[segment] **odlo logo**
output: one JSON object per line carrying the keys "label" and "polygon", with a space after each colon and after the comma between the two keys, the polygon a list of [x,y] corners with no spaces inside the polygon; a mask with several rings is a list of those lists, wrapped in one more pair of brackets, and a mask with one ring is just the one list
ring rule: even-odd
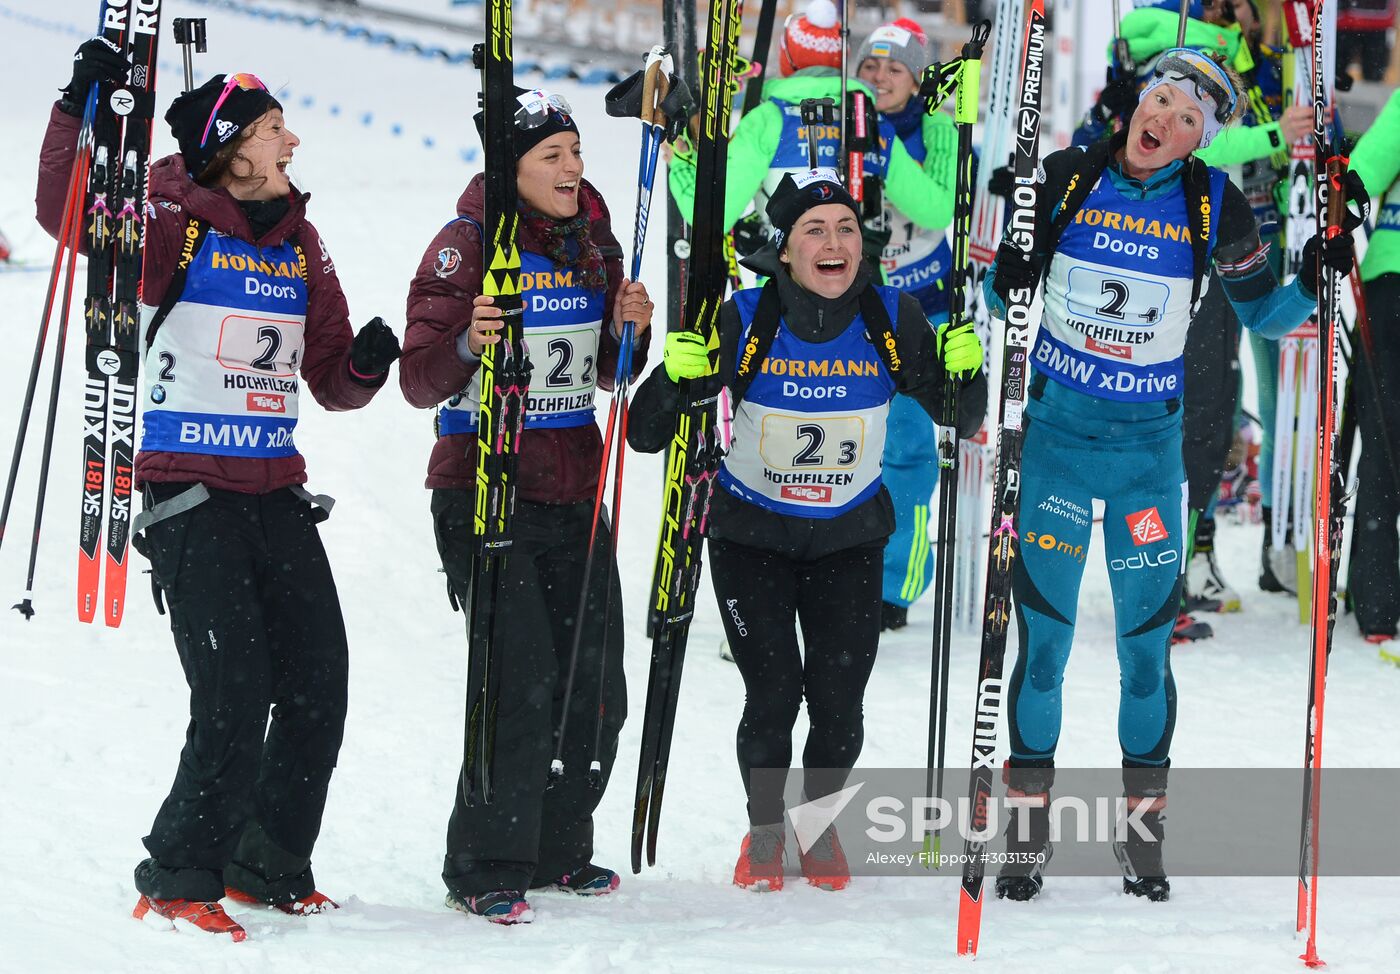
{"label": "odlo logo", "polygon": [[1158,554],[1155,558],[1151,552],[1140,552],[1130,556],[1126,559],[1115,558],[1110,560],[1109,565],[1111,570],[1116,571],[1137,570],[1147,568],[1157,568],[1178,562],[1178,552],[1174,549],[1169,549]]}
{"label": "odlo logo", "polygon": [[726,608],[734,624],[737,633],[741,636],[747,637],[747,627],[737,611],[737,599],[728,599],[726,602]]}
{"label": "odlo logo", "polygon": [[218,120],[216,124],[219,140],[221,143],[225,141],[239,130],[239,126],[232,122],[225,120]]}

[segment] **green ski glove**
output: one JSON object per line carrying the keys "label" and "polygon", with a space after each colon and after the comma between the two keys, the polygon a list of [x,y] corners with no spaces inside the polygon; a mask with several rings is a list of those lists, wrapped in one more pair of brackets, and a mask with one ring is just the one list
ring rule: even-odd
{"label": "green ski glove", "polygon": [[663,351],[663,363],[668,377],[674,382],[702,377],[710,372],[709,355],[704,338],[695,332],[682,331],[666,334]]}
{"label": "green ski glove", "polygon": [[953,328],[947,322],[936,331],[936,345],[938,354],[947,372],[963,378],[970,377],[982,368],[984,360],[984,353],[982,345],[976,334],[971,321],[966,321]]}

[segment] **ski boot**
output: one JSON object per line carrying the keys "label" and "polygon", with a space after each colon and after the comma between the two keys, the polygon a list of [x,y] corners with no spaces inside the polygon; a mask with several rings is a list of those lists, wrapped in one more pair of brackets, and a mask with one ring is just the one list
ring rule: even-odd
{"label": "ski boot", "polygon": [[1258,583],[1261,590],[1268,592],[1296,594],[1297,568],[1296,551],[1290,539],[1286,539],[1282,546],[1275,548],[1272,543],[1272,510],[1269,506],[1262,509],[1264,530],[1263,545],[1261,556],[1261,570]]}
{"label": "ski boot", "polygon": [[1185,611],[1179,613],[1171,638],[1173,645],[1213,638],[1213,630],[1207,623],[1199,621]]}
{"label": "ski boot", "polygon": [[462,897],[449,891],[444,901],[448,907],[470,915],[479,916],[491,922],[502,925],[526,924],[533,920],[533,911],[521,892],[514,890],[498,890],[472,896]]}
{"label": "ski boot", "polygon": [[736,886],[756,892],[779,892],[784,886],[784,862],[785,827],[780,823],[775,825],[752,826],[743,841],[739,858],[736,864],[733,881]]}
{"label": "ski boot", "polygon": [[908,608],[882,600],[881,607],[881,631],[892,631],[904,628],[908,623]]}
{"label": "ski boot", "polygon": [[279,903],[268,903],[240,890],[230,887],[225,887],[225,897],[238,904],[261,906],[277,910],[288,915],[307,916],[328,912],[340,908],[337,903],[318,891],[314,891],[309,895],[301,899]]}
{"label": "ski boot", "polygon": [[226,913],[218,902],[185,900],[181,899],[156,899],[142,894],[132,914],[133,918],[148,923],[158,923],[160,918],[164,919],[170,929],[191,928],[204,932],[227,937],[234,942],[241,942],[247,939],[247,930]]}
{"label": "ski boot", "polygon": [[544,889],[569,893],[585,896],[596,896],[607,895],[620,887],[620,876],[613,870],[590,863],[543,886]]}
{"label": "ski boot", "polygon": [[1395,634],[1379,633],[1364,634],[1364,638],[1367,643],[1377,646],[1380,660],[1400,666],[1400,643]]}
{"label": "ski boot", "polygon": [[1123,873],[1123,892],[1157,902],[1169,900],[1170,886],[1163,863],[1163,846],[1165,827],[1167,767],[1134,767],[1124,766],[1124,778],[1128,815],[1136,821],[1126,826],[1126,839],[1113,842],[1113,851]]}
{"label": "ski boot", "polygon": [[1003,780],[1007,787],[1007,799],[1013,806],[1006,831],[1008,860],[999,871],[996,881],[996,897],[1025,902],[1035,898],[1042,890],[1044,870],[1054,852],[1049,833],[1049,792],[1054,780],[1055,769],[1047,761],[1038,762],[1035,766],[1013,765],[1008,761],[1003,768]]}
{"label": "ski boot", "polygon": [[809,885],[829,891],[840,891],[850,883],[850,870],[834,826],[829,826],[807,850],[798,850],[803,875]]}
{"label": "ski boot", "polygon": [[1240,595],[1224,581],[1215,558],[1214,543],[1216,524],[1215,519],[1202,517],[1198,522],[1194,539],[1194,552],[1188,566],[1186,585],[1188,611],[1207,611],[1202,605],[1193,604],[1193,599],[1216,603],[1215,612],[1237,612],[1241,610]]}

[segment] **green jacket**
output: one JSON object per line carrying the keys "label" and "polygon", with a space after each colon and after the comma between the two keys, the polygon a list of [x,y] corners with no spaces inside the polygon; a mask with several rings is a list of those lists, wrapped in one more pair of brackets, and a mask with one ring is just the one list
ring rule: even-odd
{"label": "green jacket", "polygon": [[[1141,66],[1166,50],[1176,47],[1179,16],[1176,11],[1146,7],[1133,10],[1122,16],[1120,30],[1135,63]],[[1192,18],[1188,19],[1184,47],[1197,49],[1207,54],[1223,54],[1233,65],[1241,46],[1242,36],[1237,28],[1222,27]],[[1110,41],[1108,56],[1111,63],[1113,56],[1113,47]]]}
{"label": "green jacket", "polygon": [[[796,104],[807,98],[840,98],[840,76],[833,68],[808,68],[764,83],[762,103],[740,121],[732,133],[728,150],[724,217],[726,230],[742,216],[761,189],[776,154],[783,129],[783,116],[774,100]],[[930,151],[923,167],[913,160],[897,138],[889,148],[889,165],[884,186],[885,199],[916,225],[942,229],[952,221],[956,172],[957,136],[952,119],[944,112],[925,119],[924,140]],[[677,154],[670,161],[668,185],[682,214],[689,219],[693,211],[696,173],[693,156]],[[850,79],[847,90],[861,90],[874,97],[866,84]]]}
{"label": "green jacket", "polygon": [[1378,118],[1357,143],[1350,157],[1350,168],[1358,172],[1367,191],[1372,199],[1375,230],[1371,236],[1361,269],[1361,278],[1367,282],[1387,273],[1400,273],[1400,91],[1393,92]]}

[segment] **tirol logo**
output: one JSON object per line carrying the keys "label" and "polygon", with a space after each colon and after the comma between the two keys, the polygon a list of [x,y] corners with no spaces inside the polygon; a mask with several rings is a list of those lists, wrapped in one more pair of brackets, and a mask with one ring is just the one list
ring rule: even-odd
{"label": "tirol logo", "polygon": [[784,485],[781,490],[781,496],[785,499],[810,503],[829,503],[832,498],[832,491],[830,487],[826,486],[798,485]]}
{"label": "tirol logo", "polygon": [[251,412],[263,412],[286,413],[285,396],[276,394],[258,393],[248,393],[246,397],[246,408]]}
{"label": "tirol logo", "polygon": [[1125,519],[1135,546],[1142,546],[1165,540],[1169,537],[1156,506],[1127,515]]}

